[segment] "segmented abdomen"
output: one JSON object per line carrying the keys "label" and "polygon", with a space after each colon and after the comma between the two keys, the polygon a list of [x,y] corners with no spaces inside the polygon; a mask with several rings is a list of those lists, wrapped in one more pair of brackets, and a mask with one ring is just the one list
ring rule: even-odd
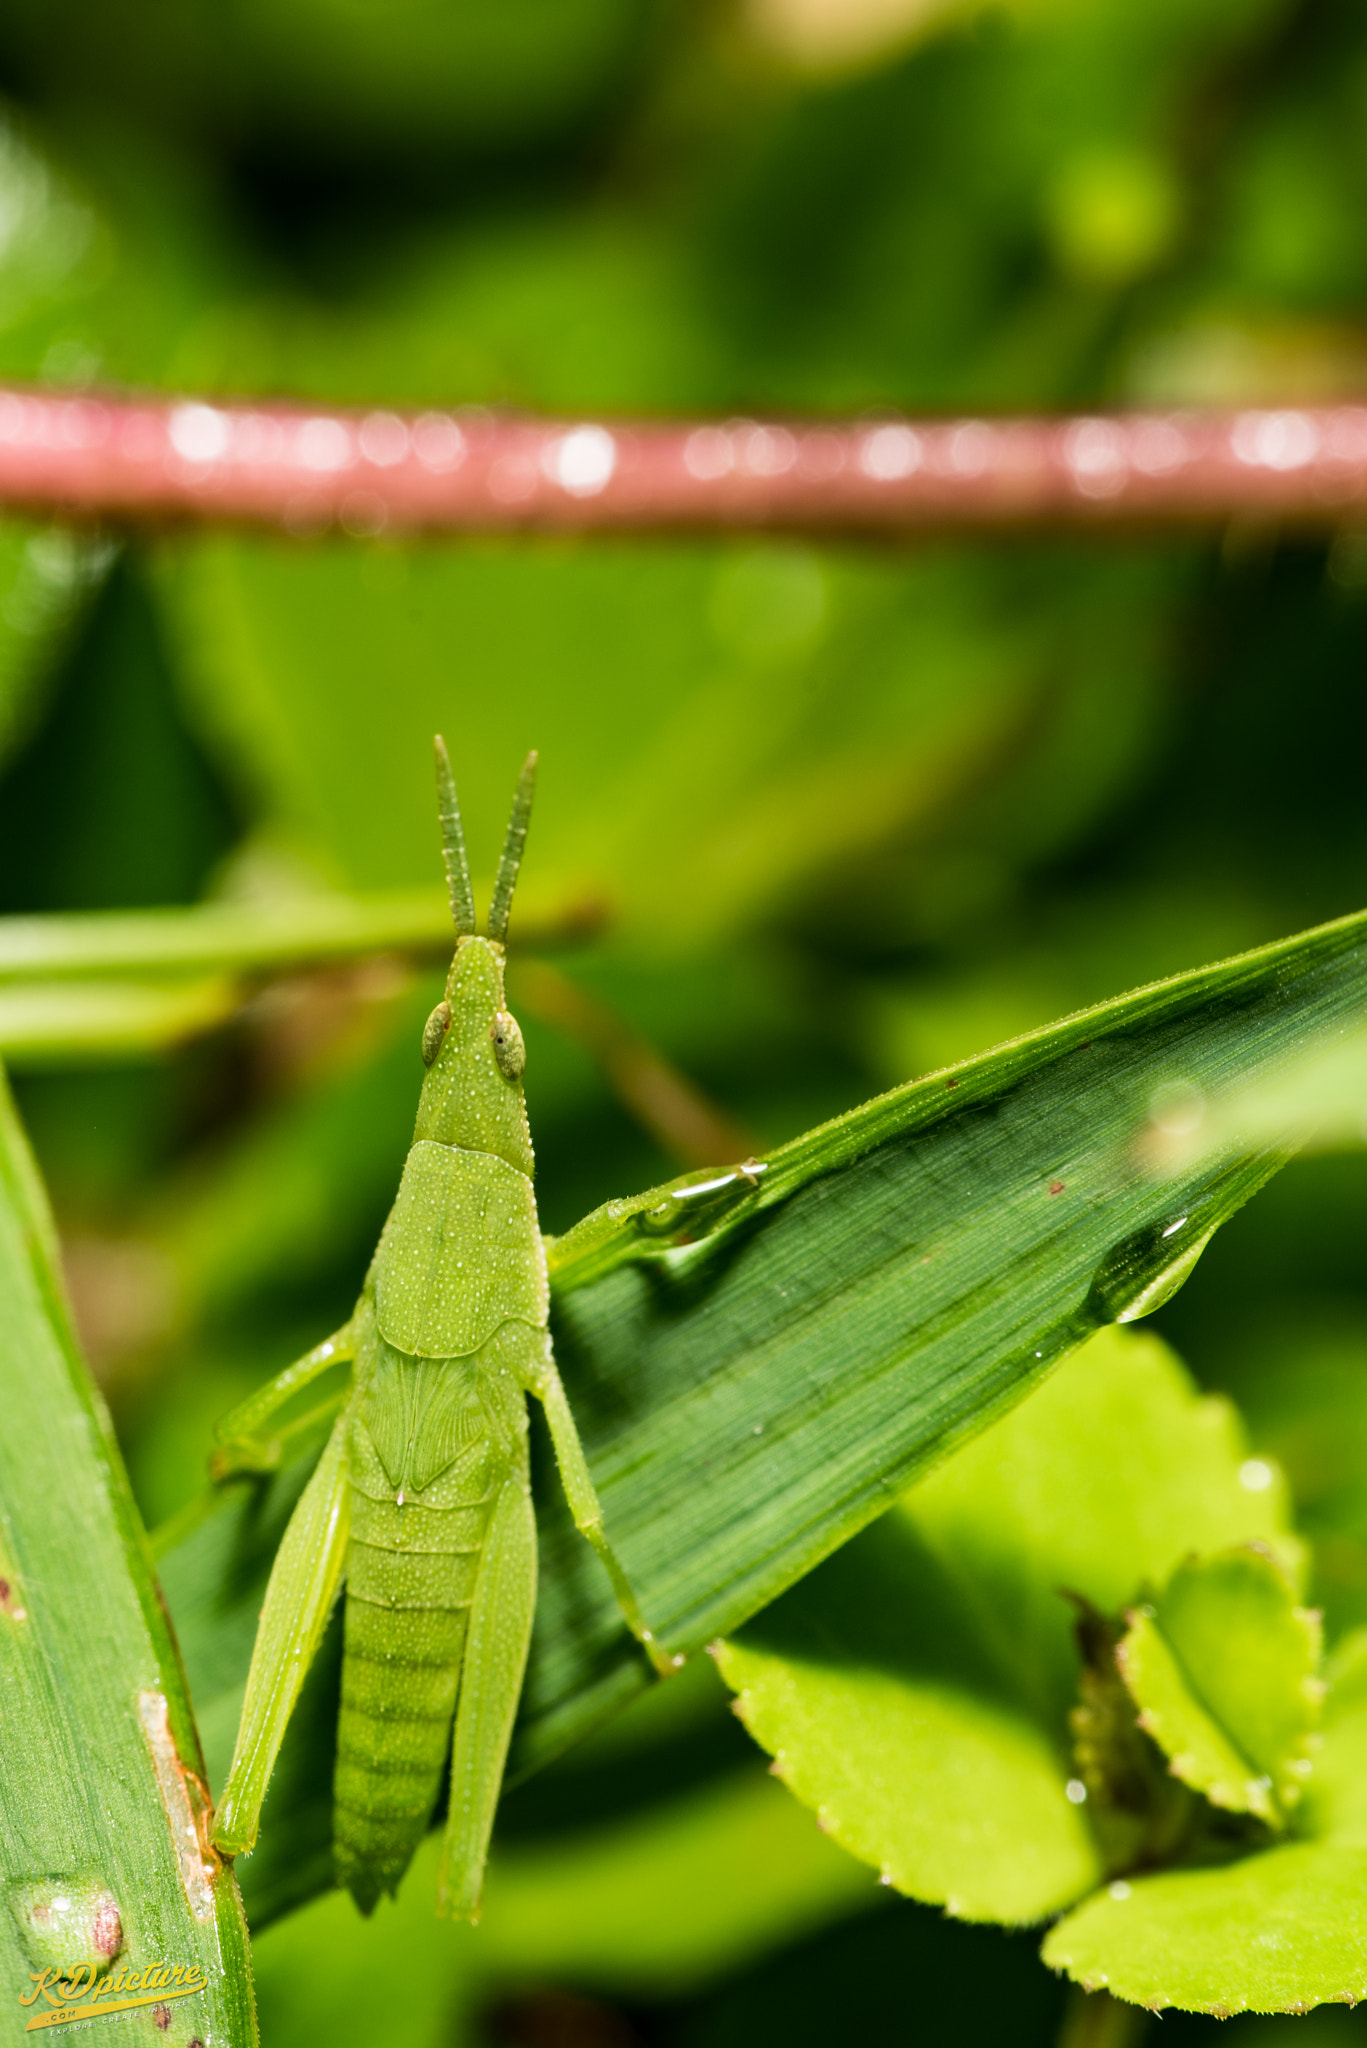
{"label": "segmented abdomen", "polygon": [[430,1484],[399,1501],[362,1414],[352,1426],[351,1445],[352,1522],[348,1566],[342,1694],[334,1791],[334,1854],[337,1878],[368,1912],[382,1891],[394,1889],[426,1830],[440,1790],[456,1702],[469,1615],[496,1485],[507,1472],[507,1453],[499,1457],[487,1437],[468,1444]]}

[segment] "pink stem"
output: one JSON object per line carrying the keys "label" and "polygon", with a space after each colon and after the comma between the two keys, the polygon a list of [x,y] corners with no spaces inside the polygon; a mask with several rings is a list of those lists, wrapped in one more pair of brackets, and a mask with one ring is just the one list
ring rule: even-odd
{"label": "pink stem", "polygon": [[549,422],[466,409],[404,417],[388,411],[349,412],[0,389],[0,503],[69,514],[249,521],[303,533],[338,525],[358,535],[417,529],[726,528],[974,528],[1066,523],[1218,521],[1234,515],[1333,524],[1367,503],[1367,406],[1099,416],[1064,419],[873,420],[856,425],[732,421],[704,424]]}

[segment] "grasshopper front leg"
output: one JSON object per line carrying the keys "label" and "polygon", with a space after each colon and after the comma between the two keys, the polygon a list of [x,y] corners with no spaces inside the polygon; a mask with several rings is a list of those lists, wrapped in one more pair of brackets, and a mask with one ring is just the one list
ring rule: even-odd
{"label": "grasshopper front leg", "polygon": [[215,1447],[210,1460],[211,1479],[217,1486],[239,1476],[273,1472],[281,1464],[286,1440],[306,1430],[345,1398],[345,1394],[311,1409],[273,1437],[262,1436],[260,1426],[301,1391],[339,1363],[355,1357],[355,1341],[351,1322],[339,1331],[306,1353],[219,1421],[215,1429]]}

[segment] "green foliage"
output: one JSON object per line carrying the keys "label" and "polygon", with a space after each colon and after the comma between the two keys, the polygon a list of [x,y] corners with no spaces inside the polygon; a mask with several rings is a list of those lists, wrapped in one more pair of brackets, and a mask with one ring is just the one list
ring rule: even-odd
{"label": "green foliage", "polygon": [[1222,2018],[1241,2011],[1299,2013],[1323,2002],[1354,2004],[1362,2000],[1367,1933],[1363,1926],[1362,1901],[1367,1852],[1363,1847],[1300,1843],[1245,1858],[1228,1869],[1175,1872],[1130,1885],[1119,1879],[1061,1922],[1044,1943],[1044,1959],[1091,1989],[1108,1986],[1116,1997],[1160,2010],[1172,2005]]}
{"label": "green foliage", "polygon": [[336,0],[310,0],[282,11],[248,0],[216,25],[190,14],[172,22],[154,5],[134,0],[109,10],[77,4],[54,16],[41,7],[18,6],[7,38],[41,74],[56,63],[66,77],[98,84],[117,101],[130,98],[174,131],[197,125],[229,132],[243,120],[331,149],[339,125],[352,147],[535,143],[578,117],[610,86],[639,39],[647,11],[634,0],[542,0],[506,19],[492,19],[474,5],[438,6],[431,0],[410,0],[394,24]]}
{"label": "green foliage", "polygon": [[1088,1804],[1113,1804],[1103,1770],[1087,1786],[1069,1749],[1069,1716],[1080,1678],[1071,1599],[1110,1613],[1194,1547],[1213,1549],[1241,1537],[1271,1541],[1295,1557],[1278,1483],[1254,1492],[1240,1480],[1246,1462],[1235,1417],[1224,1403],[1197,1396],[1178,1363],[1157,1340],[1105,1331],[1073,1355],[1032,1399],[903,1495],[897,1507],[717,1652],[747,1727],[774,1757],[781,1777],[822,1816],[823,1825],[900,1889],[970,1919],[1037,1921],[1088,1893],[1103,1875],[1105,1839],[1089,1822]]}
{"label": "green foliage", "polygon": [[157,1593],[143,1532],[105,1416],[76,1345],[60,1283],[51,1217],[7,1092],[0,1081],[0,1374],[6,1422],[0,1441],[0,1666],[3,1677],[6,1770],[0,1788],[0,1865],[7,1907],[0,1919],[0,1990],[13,2028],[25,2003],[34,2013],[88,2004],[78,1994],[129,1975],[134,2004],[145,1973],[160,1964],[195,1969],[201,1988],[166,2011],[166,2029],[154,2025],[151,1999],[123,2026],[143,2038],[185,2042],[218,2029],[243,2043],[256,2040],[245,1923],[234,1877],[208,1850],[201,1759],[179,1659]]}
{"label": "green foliage", "polygon": [[1312,1762],[1321,1686],[1317,1676],[1321,1649],[1319,1616],[1297,1605],[1296,1590],[1273,1556],[1248,1548],[1181,1564],[1158,1595],[1133,1613],[1115,1658],[1139,1710],[1139,1723],[1167,1755],[1172,1772],[1216,1805],[1280,1826],[1300,1799]]}
{"label": "green foliage", "polygon": [[[752,1769],[653,1810],[648,1818],[585,1829],[540,1846],[511,1849],[491,1866],[485,1907],[477,1936],[434,1921],[435,1843],[422,1850],[389,1923],[359,1923],[350,1903],[333,1895],[274,1927],[256,1945],[263,1996],[280,2002],[282,2025],[353,2027],[369,2043],[400,2043],[413,2027],[469,2026],[473,2010],[499,1981],[526,1984],[585,1974],[624,1997],[665,1986],[676,1995],[800,1932],[842,1922],[870,1904],[868,1875],[824,1839],[781,1790]],[[322,1985],[314,1981],[320,1952],[330,1958]],[[395,1972],[407,1995],[402,2011],[393,1996],[394,1976]]]}
{"label": "green foliage", "polygon": [[0,531],[0,763],[23,741],[39,713],[45,684],[50,681],[54,660],[69,633],[90,584],[98,579],[107,562],[107,553],[58,528],[44,528],[11,519]]}
{"label": "green foliage", "polygon": [[[651,1629],[670,1650],[684,1655],[753,1613],[881,1511],[890,1492],[1020,1394],[1096,1325],[1154,1306],[1189,1270],[1221,1220],[1276,1169],[1276,1157],[1234,1157],[1195,1181],[1170,1175],[1150,1143],[1177,1070],[1218,1093],[1357,999],[1359,925],[1346,924],[1141,993],[869,1104],[771,1154],[761,1168],[695,1177],[599,1211],[551,1247],[556,1343],[612,1534]],[[643,1682],[606,1578],[544,1494],[541,1593],[517,1756],[525,1766],[553,1754]],[[1068,1901],[1093,1873],[1082,1824],[1057,1797],[1047,1761],[1029,1730],[1014,1748],[1034,1766],[1004,1771],[1044,1837],[1039,1788],[1059,1841],[1038,1874],[1017,1830],[1001,1892],[935,1878],[929,1892],[972,1916],[1027,1920]],[[1092,1565],[1069,1578],[1089,1601],[1114,1610],[1182,1554],[1273,1531],[1236,1481],[1234,1452],[1222,1443],[1217,1485],[1204,1467],[1171,1500],[1165,1550],[1128,1543],[1105,1584]],[[241,1538],[258,1509],[253,1489],[188,1538],[193,1565],[167,1556],[192,1669],[199,1658],[194,1617],[207,1609],[195,1573],[242,1575]],[[277,1793],[275,1821],[326,1802],[327,1746]],[[962,1515],[961,1550],[981,1542],[982,1499]],[[300,1860],[284,1897],[306,1896],[317,1870]],[[981,1206],[984,1143],[991,1142],[993,1203]],[[907,1229],[934,1189],[934,1229]],[[260,1903],[281,1903],[271,1875]],[[1220,1519],[1221,1484],[1237,1511]]]}
{"label": "green foliage", "polygon": [[[1305,1839],[1262,1850],[1223,1867],[1182,1871],[1114,1884],[1062,1920],[1044,1942],[1045,1959],[1087,1985],[1108,1984],[1116,1995],[1138,2003],[1213,2012],[1301,2012],[1321,2002],[1357,2003],[1364,1994],[1358,1979],[1367,1944],[1362,1908],[1364,1857],[1367,1852],[1367,1697],[1364,1693],[1364,1640],[1352,1637],[1330,1663],[1323,1740],[1308,1778],[1297,1777],[1306,1798],[1292,1825]],[[1296,1669],[1297,1647],[1288,1642],[1281,1688]]]}
{"label": "green foliage", "polygon": [[[1217,1090],[1226,1059],[1276,1059],[1276,1035],[1287,1025],[1290,953],[1278,949],[1127,998],[876,1101],[772,1154],[756,1191],[740,1178],[702,1192],[681,1216],[656,1196],[607,1207],[557,1243],[551,1261],[558,1342],[608,1516],[648,1618],[665,1643],[684,1651],[751,1612],[885,1506],[888,1492],[1023,1390],[1098,1323],[1151,1311],[1182,1281],[1217,1225],[1275,1169],[1275,1156],[1230,1159],[1219,1177],[1174,1181],[1146,1148],[1150,1115],[1176,1062]],[[1322,946],[1332,954],[1356,927],[1307,938],[1301,992],[1307,1007],[1336,1009],[1338,972],[1310,964]],[[565,1681],[551,1658],[534,1666],[530,1697],[551,1719]],[[859,1367],[850,1361],[851,1322],[858,1328]]]}
{"label": "green foliage", "polygon": [[[1318,1751],[1318,1621],[1296,1605],[1297,1544],[1287,1529],[1277,1474],[1246,1454],[1231,1410],[1195,1390],[1162,1344],[1112,1331],[1081,1348],[1031,1401],[902,1497],[896,1509],[716,1652],[746,1725],[775,1759],[774,1768],[835,1839],[881,1869],[884,1881],[969,1919],[1039,1920],[1080,1899],[1044,1940],[1044,1959],[1082,1983],[1137,2003],[1219,2013],[1293,2011],[1363,1996],[1352,1973],[1363,1944],[1360,1766],[1367,1758],[1360,1649],[1347,1654]],[[1271,1849],[1266,1828],[1240,1838],[1213,1809],[1250,1812],[1280,1829],[1286,1815],[1310,1840]],[[1156,1581],[1166,1581],[1115,1648],[1099,1617]],[[1139,1728],[1165,1751],[1171,1771],[1212,1802],[1177,1799]],[[1097,1680],[1117,1663],[1134,1701],[1126,1715]],[[1066,1599],[1083,1611],[1076,1643]],[[1215,1553],[1203,1560],[1182,1556],[1189,1544]]]}
{"label": "green foliage", "polygon": [[[1209,1527],[1200,1487],[1078,1618],[1029,1570],[1058,1528],[1022,1466],[1014,1546],[966,1508],[954,1536],[1042,1693],[957,1692],[943,1740],[1016,1730],[1000,1798],[1043,1801],[1033,1881],[1065,1835],[1103,1883],[1057,1930],[1089,1980],[1198,2007],[1289,2005],[1354,1987],[1355,1905],[1329,1907],[1367,1775],[1349,1628],[1367,1621],[1365,1165],[1353,1151],[1292,1166],[1215,1237],[1176,1298],[1211,1212],[1163,1205],[1246,1149],[1281,1151],[1313,1121],[1355,1147],[1360,1083],[1344,1052],[1298,1073],[1289,1057],[1308,986],[1191,984],[1164,1063],[1139,1011],[1115,1009],[1089,1094],[1061,1040],[966,1070],[951,1111],[850,1157],[791,1141],[868,1099],[1133,987],[1354,911],[1367,897],[1361,778],[1364,545],[1351,507],[1333,544],[1266,534],[917,547],[746,538],[425,543],[201,534],[70,538],[15,518],[0,533],[0,905],[30,915],[183,906],[150,923],[42,924],[0,941],[0,1032],[59,1215],[75,1299],[148,1518],[177,1513],[196,1495],[215,1418],[347,1314],[399,1177],[440,910],[426,758],[433,728],[457,737],[476,843],[494,838],[519,754],[538,743],[546,774],[513,940],[509,995],[525,1026],[540,1211],[584,1279],[559,1311],[607,1513],[683,1642],[728,1626],[875,1511],[1013,1378],[1001,1330],[1021,1276],[1023,1369],[1129,1229],[1193,1223],[1112,1274],[1247,1417],[1253,1466],[1285,1465],[1330,1646],[1324,1745],[1278,1839],[1168,1774],[1114,1663],[1124,1608],[1160,1603],[1173,1572],[1286,1528],[1275,1484],[1246,1498],[1265,1522]],[[574,0],[515,10],[294,0],[210,10],[138,0],[17,0],[0,16],[0,368],[7,377],[419,407],[492,402],[598,415],[1293,404],[1362,390],[1363,22],[1351,8],[1238,3],[995,9],[757,0],[704,12]],[[259,1941],[265,2030],[281,2040],[542,2041],[551,2025],[677,2042],[1055,2039],[1062,1991],[1019,1940],[898,1902],[776,1786],[722,1796],[745,1736],[712,1702],[691,1719],[662,1688],[504,1799],[483,1965],[438,1955],[421,1879],[360,1937],[340,1900],[285,1918]],[[164,1559],[215,1786],[220,1790],[264,1573],[317,1445],[308,1430]],[[543,1617],[522,1756],[547,1752],[639,1682],[598,1575],[543,1490]],[[325,1884],[336,1667],[327,1643],[245,1883],[259,1925]],[[608,1199],[752,1153],[821,1174],[728,1212],[710,1249],[671,1242],[693,1205],[659,1193],[660,1235],[620,1213],[569,1233]],[[1146,1436],[1133,1405],[1095,1425],[1078,1570],[1120,1551],[1104,1480]],[[1289,1659],[1268,1673],[1269,1761],[1295,1754],[1305,1638],[1276,1594]],[[909,1535],[902,1505],[780,1598],[867,1569]],[[1252,1696],[1203,1690],[1188,1654],[1176,1698],[1244,1752]],[[535,1871],[537,1913],[494,1944],[501,1857]],[[916,1241],[947,1290],[941,1355],[895,1249]],[[779,1257],[802,1291],[776,1351],[762,1276]],[[590,1836],[618,1828],[637,1845],[602,1892]],[[812,1261],[842,1245],[864,1262],[824,1305]],[[684,1080],[710,1099],[712,1143],[673,1116]],[[1198,1838],[1235,1860],[1138,1876]],[[1125,1148],[1154,1121],[1165,1159],[1153,1184]],[[946,1594],[933,1643],[976,1641]],[[1195,1461],[1190,1413],[1148,1391]],[[651,1853],[694,1813],[689,1854]]]}
{"label": "green foliage", "polygon": [[[534,743],[543,757],[534,866],[607,901],[626,942],[693,953],[830,888],[831,873],[902,834],[918,834],[975,791],[1008,751],[1004,857],[1055,845],[1131,766],[1155,715],[1153,603],[1176,573],[1163,557],[1117,566],[1105,586],[1073,588],[1066,560],[1025,580],[1004,564],[982,564],[999,590],[990,620],[981,618],[980,574],[968,560],[900,562],[808,546],[614,540],[586,549],[556,541],[488,541],[381,553],[334,541],[300,554],[283,543],[217,539],[169,556],[161,585],[194,704],[276,834],[308,844],[349,887],[415,886],[431,876],[430,732],[449,729],[471,844],[499,844],[511,765]],[[1110,715],[1102,731],[1094,714],[1100,650],[1091,628],[1100,607],[1127,615],[1125,658],[1104,660]],[[1041,813],[1035,802],[1053,770],[1085,749],[1089,772]],[[400,699],[376,684],[398,668],[405,678]],[[667,790],[669,831],[660,832],[660,790]]]}

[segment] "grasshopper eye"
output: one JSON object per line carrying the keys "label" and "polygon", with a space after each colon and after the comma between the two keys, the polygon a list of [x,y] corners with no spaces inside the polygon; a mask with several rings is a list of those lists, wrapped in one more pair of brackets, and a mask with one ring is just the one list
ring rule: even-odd
{"label": "grasshopper eye", "polygon": [[426,1021],[422,1036],[422,1057],[425,1066],[430,1067],[436,1059],[446,1033],[452,1021],[452,1014],[448,1003],[444,1000],[433,1009]]}
{"label": "grasshopper eye", "polygon": [[514,1080],[520,1077],[525,1070],[526,1054],[523,1036],[515,1019],[508,1011],[498,1011],[488,1033],[498,1066],[506,1078]]}

